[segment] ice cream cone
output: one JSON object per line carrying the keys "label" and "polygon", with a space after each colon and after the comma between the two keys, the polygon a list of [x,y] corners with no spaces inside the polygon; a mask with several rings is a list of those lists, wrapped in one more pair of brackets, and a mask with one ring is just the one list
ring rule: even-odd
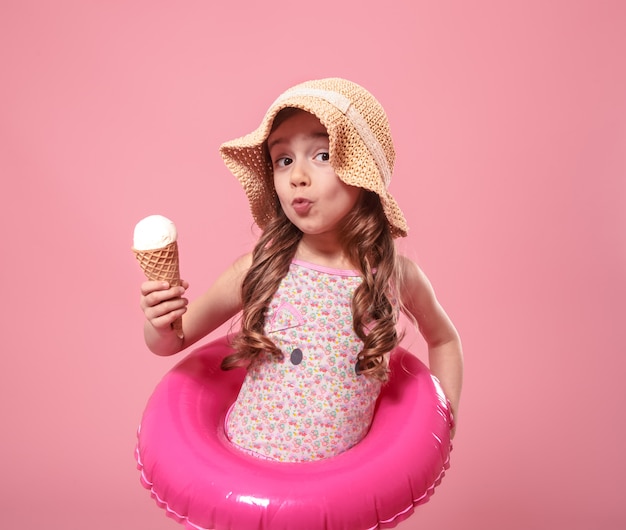
{"label": "ice cream cone", "polygon": [[[177,286],[181,285],[179,266],[178,246],[176,241],[173,242],[164,247],[150,250],[138,250],[133,247],[133,251],[144,273],[148,280],[161,281],[167,281],[172,286]],[[177,336],[183,338],[182,325],[182,319],[180,318],[172,323],[172,327],[176,332]]]}

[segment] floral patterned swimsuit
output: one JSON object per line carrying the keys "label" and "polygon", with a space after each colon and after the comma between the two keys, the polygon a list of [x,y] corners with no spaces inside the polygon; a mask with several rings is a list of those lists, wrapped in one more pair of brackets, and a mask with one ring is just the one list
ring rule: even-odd
{"label": "floral patterned swimsuit", "polygon": [[357,444],[368,432],[381,386],[380,382],[355,373],[357,356],[363,343],[355,334],[352,325],[351,301],[354,291],[362,281],[357,271],[332,269],[294,260],[268,308],[265,332],[283,352],[283,359],[275,359],[269,354],[260,357],[249,368],[238,397],[226,419],[226,432],[231,442],[245,451],[260,457],[281,461],[310,461],[334,456]]}

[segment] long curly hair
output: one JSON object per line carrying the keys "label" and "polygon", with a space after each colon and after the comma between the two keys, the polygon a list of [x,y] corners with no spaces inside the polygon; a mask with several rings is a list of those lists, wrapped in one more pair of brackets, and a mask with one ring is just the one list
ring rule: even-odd
{"label": "long curly hair", "polygon": [[[342,221],[340,228],[340,241],[348,257],[361,274],[362,282],[355,290],[352,302],[353,327],[356,334],[363,342],[363,348],[356,359],[357,373],[385,382],[388,378],[387,354],[397,346],[400,339],[396,328],[399,304],[396,273],[396,251],[390,228],[377,194],[363,189],[355,206]],[[233,339],[234,352],[223,359],[221,367],[225,370],[248,365],[263,352],[268,352],[279,359],[284,355],[264,332],[266,312],[271,300],[287,272],[302,237],[302,232],[290,222],[276,201],[275,208],[276,214],[257,242],[252,254],[252,263],[242,283],[241,291],[243,308],[240,329]]]}

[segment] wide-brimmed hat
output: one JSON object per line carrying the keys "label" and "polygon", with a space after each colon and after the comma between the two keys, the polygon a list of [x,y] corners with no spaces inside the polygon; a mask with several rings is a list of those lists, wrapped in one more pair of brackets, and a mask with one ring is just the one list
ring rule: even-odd
{"label": "wide-brimmed hat", "polygon": [[304,82],[289,89],[277,98],[266,113],[261,124],[254,132],[221,145],[220,152],[226,165],[242,184],[249,200],[252,214],[259,227],[263,229],[275,214],[276,195],[273,184],[273,172],[265,144],[270,133],[275,116],[283,108],[298,108],[315,115],[326,129],[329,135],[329,150],[330,162],[338,177],[346,184],[363,188],[374,192],[379,196],[393,236],[397,237],[406,236],[408,228],[404,215],[388,191],[395,159],[395,152],[386,114],[378,101],[367,90],[353,82],[338,78],[330,78]]}

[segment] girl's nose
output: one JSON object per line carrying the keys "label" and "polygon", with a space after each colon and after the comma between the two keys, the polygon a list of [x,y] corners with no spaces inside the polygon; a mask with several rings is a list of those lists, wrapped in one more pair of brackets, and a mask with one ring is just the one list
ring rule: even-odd
{"label": "girl's nose", "polygon": [[305,186],[310,184],[310,179],[306,168],[304,164],[294,161],[292,165],[292,170],[290,176],[290,182],[293,187]]}

